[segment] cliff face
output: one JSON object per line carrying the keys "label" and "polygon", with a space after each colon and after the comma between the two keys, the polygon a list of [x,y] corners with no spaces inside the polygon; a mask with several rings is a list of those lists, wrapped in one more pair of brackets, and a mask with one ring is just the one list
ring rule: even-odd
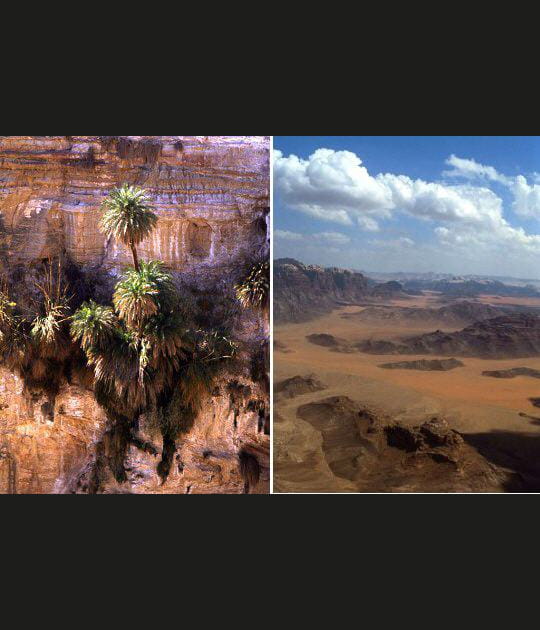
{"label": "cliff face", "polygon": [[[101,202],[112,188],[125,182],[147,188],[160,220],[156,232],[139,247],[140,258],[162,260],[185,289],[205,296],[196,303],[203,317],[224,296],[230,296],[246,265],[257,254],[265,253],[268,245],[269,179],[269,141],[267,137],[133,136],[1,136],[0,141],[0,274],[24,283],[28,271],[47,258],[63,257],[71,262],[88,282],[102,284],[108,291],[122,267],[132,262],[129,251],[113,242],[108,242],[98,229]],[[126,470],[128,482],[118,485],[102,463],[113,457],[105,414],[97,404],[89,385],[74,378],[53,398],[26,389],[18,376],[0,367],[0,493],[90,492],[89,476],[100,473],[104,491],[157,493],[262,492],[268,491],[268,421],[269,405],[266,378],[253,375],[253,362],[269,333],[266,317],[253,310],[238,311],[234,320],[234,337],[240,344],[239,358],[232,372],[223,375],[188,433],[179,442],[170,475],[163,486],[154,469],[163,445],[142,420],[138,435],[127,444]],[[244,459],[251,462],[250,482],[246,482]]]}
{"label": "cliff face", "polygon": [[367,278],[360,273],[334,268],[325,268],[314,266],[307,266],[293,259],[279,259],[274,262],[274,315],[276,323],[295,322],[307,321],[333,309],[340,303],[347,302],[354,302],[365,298],[369,291]]}
{"label": "cliff face", "polygon": [[112,188],[125,182],[142,186],[148,190],[160,217],[159,228],[140,248],[141,257],[161,260],[172,269],[201,276],[202,268],[215,275],[231,267],[241,254],[249,254],[266,236],[266,226],[269,204],[269,140],[263,137],[87,136],[0,136],[0,232],[4,253],[11,262],[33,261],[65,251],[76,264],[111,268],[130,263],[129,251],[115,243],[108,243],[98,229],[100,203]]}

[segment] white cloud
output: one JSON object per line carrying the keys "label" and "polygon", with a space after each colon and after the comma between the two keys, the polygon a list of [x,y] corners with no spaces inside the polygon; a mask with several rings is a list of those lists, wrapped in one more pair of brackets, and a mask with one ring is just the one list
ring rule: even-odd
{"label": "white cloud", "polygon": [[370,232],[376,232],[380,230],[379,224],[373,219],[369,217],[358,217],[357,222],[359,227],[364,230]]}
{"label": "white cloud", "polygon": [[317,240],[326,242],[330,244],[337,245],[345,244],[350,243],[351,239],[347,236],[341,233],[337,232],[324,232],[310,235]]}
{"label": "white cloud", "polygon": [[298,233],[284,230],[274,230],[274,237],[282,240],[293,241],[298,241],[303,239],[303,235]]}
{"label": "white cloud", "polygon": [[515,182],[512,188],[514,196],[514,201],[512,205],[513,210],[519,215],[528,218],[533,218],[540,219],[540,185],[537,184],[529,185],[525,177],[520,175],[515,178]]}
{"label": "white cloud", "polygon": [[535,183],[529,185],[526,178],[522,175],[514,177],[508,177],[500,173],[493,167],[480,164],[473,159],[464,159],[451,155],[445,162],[454,168],[449,171],[444,171],[442,176],[464,178],[469,180],[480,179],[497,182],[505,186],[510,190],[514,197],[512,208],[516,214],[528,218],[540,219],[540,174],[535,172],[529,175]]}
{"label": "white cloud", "polygon": [[310,234],[304,234],[283,230],[275,230],[274,234],[275,238],[285,241],[297,242],[302,241],[306,242],[313,240],[333,245],[349,244],[351,240],[348,236],[338,232],[325,232]]}
{"label": "white cloud", "polygon": [[[293,155],[285,156],[279,151],[275,151],[274,178],[277,198],[284,207],[330,223],[340,224],[356,230],[378,232],[383,222],[402,214],[434,224],[434,235],[442,256],[455,256],[457,251],[465,259],[500,256],[511,257],[517,261],[529,261],[540,254],[540,235],[528,234],[523,228],[512,226],[505,216],[502,198],[488,187],[493,182],[504,185],[513,196],[512,210],[520,216],[540,219],[540,183],[529,184],[525,176],[507,177],[494,168],[475,161],[451,155],[445,163],[452,168],[442,174],[455,182],[429,182],[399,174],[387,173],[371,175],[358,156],[352,152],[318,149],[307,160]],[[381,252],[386,248],[421,250],[423,243],[415,244],[408,236],[396,239],[370,241]],[[302,244],[319,240],[328,247],[344,245],[351,239],[337,232],[323,232],[318,235],[304,236]],[[287,240],[299,240],[294,236]]]}
{"label": "white cloud", "polygon": [[369,244],[375,247],[380,248],[389,248],[394,249],[405,248],[409,248],[415,246],[415,242],[411,238],[407,237],[400,237],[396,239],[380,240],[378,239],[369,241]]}
{"label": "white cloud", "polygon": [[501,174],[493,167],[480,164],[473,159],[460,158],[452,154],[445,162],[448,165],[453,167],[452,170],[443,171],[443,176],[450,177],[457,177],[469,179],[482,179],[500,183],[504,185],[511,185],[513,180]]}
{"label": "white cloud", "polygon": [[371,177],[358,156],[350,151],[335,151],[328,149],[317,149],[307,161],[294,155],[286,157],[279,151],[274,151],[274,178],[276,194],[288,207],[321,220],[352,226],[356,223],[371,230],[376,229],[378,219],[390,218],[393,205],[387,189]]}
{"label": "white cloud", "polygon": [[476,224],[488,224],[495,218],[501,215],[501,201],[490,189],[467,186],[452,186],[412,179],[404,175],[388,174],[370,175],[359,157],[352,152],[318,149],[306,160],[293,155],[286,157],[279,151],[275,151],[274,176],[276,195],[285,206],[318,219],[350,226],[356,225],[367,231],[377,231],[381,220],[389,219],[399,211],[424,219],[449,222],[468,222]]}

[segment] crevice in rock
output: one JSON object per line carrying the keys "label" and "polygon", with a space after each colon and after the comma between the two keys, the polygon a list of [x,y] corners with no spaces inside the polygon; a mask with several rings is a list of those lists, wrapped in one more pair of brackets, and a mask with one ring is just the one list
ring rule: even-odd
{"label": "crevice in rock", "polygon": [[260,466],[257,458],[245,450],[241,450],[239,454],[239,461],[240,473],[244,481],[244,494],[249,494],[251,490],[257,486],[259,482],[261,473]]}

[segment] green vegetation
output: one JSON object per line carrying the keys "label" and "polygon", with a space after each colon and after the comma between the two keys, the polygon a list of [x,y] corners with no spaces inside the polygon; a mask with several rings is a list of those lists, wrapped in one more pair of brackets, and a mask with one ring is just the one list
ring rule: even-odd
{"label": "green vegetation", "polygon": [[268,261],[261,261],[252,266],[247,276],[241,283],[236,286],[236,291],[237,297],[244,308],[253,307],[265,310],[268,309],[270,294],[270,266]]}
{"label": "green vegetation", "polygon": [[139,262],[136,246],[153,231],[157,221],[144,190],[126,186],[114,190],[105,202],[102,229],[110,237],[114,237],[130,247],[133,254],[134,268],[126,270],[115,288],[112,306],[102,306],[93,301],[85,302],[74,314],[71,325],[71,338],[80,345],[94,371],[96,397],[118,429],[110,434],[121,437],[114,440],[122,453],[116,458],[113,472],[118,481],[125,481],[125,472],[120,462],[126,450],[126,438],[143,412],[152,418],[163,439],[163,452],[158,471],[164,482],[168,476],[179,436],[191,427],[205,395],[211,391],[215,376],[223,362],[235,356],[236,345],[220,332],[201,330],[196,327],[187,303],[183,301],[170,275],[158,261]]}
{"label": "green vegetation", "polygon": [[[108,416],[109,424],[98,449],[100,461],[90,486],[93,491],[98,492],[108,466],[119,483],[126,481],[125,458],[130,444],[147,446],[137,433],[142,414],[151,428],[163,438],[162,456],[156,471],[165,482],[173,464],[177,440],[191,429],[205,399],[214,389],[217,377],[224,363],[236,357],[237,346],[229,337],[229,331],[242,306],[267,309],[269,300],[269,263],[261,262],[252,266],[244,281],[236,287],[236,301],[233,293],[218,300],[213,293],[199,289],[179,291],[173,278],[159,261],[139,261],[137,246],[153,232],[158,220],[145,190],[124,184],[113,191],[103,204],[102,232],[131,248],[134,266],[126,269],[115,286],[111,301],[96,298],[95,286],[71,268],[67,271],[60,260],[24,270],[25,277],[34,277],[34,283],[24,282],[14,276],[0,288],[0,362],[20,375],[29,394],[44,393],[51,398],[51,409],[61,384],[75,375],[94,390],[94,396]],[[266,357],[262,355],[251,369],[260,380],[266,377]],[[17,299],[12,299],[14,285],[17,289]]]}
{"label": "green vegetation", "polygon": [[151,207],[145,190],[125,184],[119,188],[113,190],[103,204],[104,211],[100,226],[101,230],[110,238],[113,237],[130,248],[132,252],[135,270],[140,271],[136,246],[142,242],[153,230],[157,224],[158,218]]}
{"label": "green vegetation", "polygon": [[53,395],[58,391],[61,381],[65,374],[65,361],[71,351],[71,342],[69,332],[69,300],[62,274],[62,266],[59,260],[55,266],[51,260],[41,270],[42,282],[34,282],[35,299],[32,308],[22,308],[10,297],[7,282],[0,291],[0,361],[22,378],[27,390],[39,390]]}

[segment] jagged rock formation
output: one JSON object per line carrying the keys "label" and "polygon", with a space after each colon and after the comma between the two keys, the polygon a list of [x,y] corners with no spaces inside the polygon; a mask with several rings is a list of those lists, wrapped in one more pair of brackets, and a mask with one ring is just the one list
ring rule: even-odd
{"label": "jagged rock formation", "polygon": [[[0,367],[0,493],[93,492],[98,486],[100,492],[163,493],[224,493],[267,492],[269,487],[269,406],[267,360],[268,318],[254,309],[233,308],[235,286],[254,256],[269,251],[269,141],[267,137],[137,136],[0,136],[0,274],[17,290],[23,302],[31,298],[32,280],[43,259],[61,257],[72,270],[77,294],[110,301],[111,289],[120,270],[132,261],[128,249],[106,240],[98,229],[101,202],[113,187],[126,182],[147,188],[160,220],[154,234],[140,245],[140,258],[162,260],[195,307],[199,326],[227,319],[240,346],[239,356],[204,402],[202,412],[179,440],[170,475],[163,484],[156,472],[156,464],[164,447],[149,418],[143,416],[136,434],[114,431],[100,406],[95,401],[90,382],[74,374],[63,380],[60,391],[52,395],[25,387],[19,376]],[[120,451],[125,454],[126,483],[118,484],[111,472]]]}
{"label": "jagged rock formation", "polygon": [[540,317],[526,314],[514,314],[478,322],[460,331],[449,333],[438,331],[405,339],[398,342],[382,340],[368,340],[357,344],[357,348],[363,352],[375,354],[432,354],[452,356],[487,358],[497,359],[530,357],[540,355]]}
{"label": "jagged rock formation", "polygon": [[424,371],[446,371],[454,369],[458,367],[463,367],[464,364],[460,361],[453,358],[448,359],[438,359],[428,360],[424,359],[413,361],[407,361],[383,364],[379,365],[380,368],[389,369],[408,369]]}
{"label": "jagged rock formation", "polygon": [[[441,418],[433,418],[419,426],[411,427],[395,422],[385,414],[366,408],[344,396],[336,396],[299,406],[297,416],[312,425],[322,436],[321,448],[326,462],[335,477],[351,482],[349,488],[368,492],[503,492],[514,480],[513,473],[493,464],[468,443]],[[276,461],[277,476],[284,480],[293,479],[302,463],[289,463]]]}
{"label": "jagged rock formation", "polygon": [[274,392],[277,399],[282,398],[294,398],[301,395],[326,389],[325,385],[313,375],[303,377],[299,375],[286,379],[274,385]]}
{"label": "jagged rock formation", "polygon": [[330,311],[338,305],[346,303],[356,303],[366,297],[369,291],[369,284],[367,278],[360,273],[334,268],[325,268],[303,264],[293,259],[279,259],[274,262],[274,319],[276,323],[295,322],[307,321]]}

